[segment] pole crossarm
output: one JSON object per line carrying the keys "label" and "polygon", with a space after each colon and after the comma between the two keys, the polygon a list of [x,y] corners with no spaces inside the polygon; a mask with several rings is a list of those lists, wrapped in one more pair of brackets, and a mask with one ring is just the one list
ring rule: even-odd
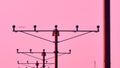
{"label": "pole crossarm", "polygon": [[[18,54],[23,54],[28,56],[39,60],[44,60],[35,56],[29,55],[32,54],[42,54],[44,52],[33,52],[31,48],[28,52],[23,52],[18,50],[20,49],[16,49]],[[62,53],[62,55],[67,54],[71,54],[71,50],[68,51],[70,52],[58,52],[58,54],[61,54],[57,56],[61,56]],[[54,54],[56,52],[46,52],[44,53],[50,54]],[[53,59],[55,57],[48,57],[50,58],[46,58],[46,60]]]}
{"label": "pole crossarm", "polygon": [[[38,63],[38,64],[43,64],[43,63],[39,63],[40,62],[36,61],[36,63],[32,63],[28,61],[25,63],[17,61],[17,64],[34,64]],[[55,64],[53,63],[44,63],[46,64]]]}
{"label": "pole crossarm", "polygon": [[[17,49],[17,53],[25,53],[36,54],[45,53],[43,52],[33,52],[31,48],[30,51],[26,52],[19,52],[19,49]],[[53,54],[55,52],[44,52],[48,54]]]}
{"label": "pole crossarm", "polygon": [[[13,32],[53,32],[53,30],[37,30],[36,28],[38,26],[34,25],[34,29],[32,30],[18,30],[14,29],[17,27],[15,25],[11,26],[13,27]],[[77,25],[76,24],[76,29],[74,30],[57,30],[60,32],[99,32],[99,28],[100,26],[98,24],[97,29],[98,30],[81,30],[77,29],[80,27]],[[55,26],[57,26],[56,24]],[[36,27],[35,27],[35,26],[36,26]]]}
{"label": "pole crossarm", "polygon": [[71,54],[71,50],[68,51],[70,52],[58,52],[58,54]]}
{"label": "pole crossarm", "polygon": [[[59,30],[57,29],[57,25],[55,25],[55,29],[56,29],[60,32],[85,32],[82,34],[80,34],[66,39],[58,41],[58,43],[60,43],[68,40],[82,36],[92,32],[99,32],[99,30],[100,26],[98,24],[97,26],[97,30],[81,30],[77,29],[80,27],[77,25],[76,24],[76,29],[74,30]],[[33,27],[35,28],[32,30],[18,30],[14,29],[17,27],[15,25],[11,26],[13,27],[13,32],[21,32],[28,35],[41,39],[52,43],[54,43],[56,42],[51,40],[38,36],[37,36],[33,34],[27,33],[30,32],[53,32],[53,34],[55,30],[37,30],[36,27],[38,26],[34,25]]]}

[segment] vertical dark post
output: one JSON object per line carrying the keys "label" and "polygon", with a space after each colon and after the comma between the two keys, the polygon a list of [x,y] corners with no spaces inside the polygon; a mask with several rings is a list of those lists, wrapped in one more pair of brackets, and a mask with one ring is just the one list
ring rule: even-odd
{"label": "vertical dark post", "polygon": [[105,64],[105,68],[111,68],[110,65],[110,60],[111,62],[110,57],[111,59],[110,54],[110,0],[104,0],[104,22],[105,23],[104,26],[105,24],[104,29],[105,36],[104,34],[105,40],[105,59],[104,57]]}
{"label": "vertical dark post", "polygon": [[39,64],[37,60],[36,63],[36,68],[38,68]]}
{"label": "vertical dark post", "polygon": [[44,48],[42,53],[43,59],[43,68],[45,68],[45,59],[46,53]]}
{"label": "vertical dark post", "polygon": [[13,27],[13,33],[15,30],[15,25],[11,26]]}
{"label": "vertical dark post", "polygon": [[36,27],[38,26],[34,25],[34,31],[36,31]]}
{"label": "vertical dark post", "polygon": [[55,25],[55,30],[53,32],[53,36],[55,36],[55,68],[58,68],[58,40],[59,32],[57,28],[57,25]]}

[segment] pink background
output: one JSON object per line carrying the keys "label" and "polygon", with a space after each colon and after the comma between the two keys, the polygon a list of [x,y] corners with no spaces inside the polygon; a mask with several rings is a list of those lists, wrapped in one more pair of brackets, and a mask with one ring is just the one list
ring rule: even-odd
{"label": "pink background", "polygon": [[[26,67],[19,65],[15,62],[18,60],[22,62],[26,62],[28,60],[31,62],[35,62],[37,59],[32,58],[25,55],[19,54],[16,53],[16,49],[19,48],[21,52],[22,51],[27,51],[31,48],[35,51],[42,51],[42,49],[46,49],[46,51],[54,51],[54,44],[49,42],[26,35],[22,33],[16,33],[12,32],[12,25],[16,25],[18,30],[19,29],[33,29],[33,25],[38,25],[37,29],[54,29],[54,25],[58,25],[59,30],[60,29],[75,29],[75,25],[79,25],[81,30],[82,29],[96,29],[96,25],[100,25],[100,32],[98,33],[92,33],[67,41],[63,42],[59,44],[59,51],[67,51],[70,49],[72,50],[72,54],[68,55],[60,56],[59,59],[59,68],[71,68],[75,67],[82,68],[94,68],[94,61],[96,61],[96,68],[103,68],[103,1],[101,0],[0,0],[0,28],[1,32],[0,39],[1,39],[0,46],[0,67],[8,68],[15,68],[19,67],[24,68]],[[118,6],[120,6],[118,0],[111,0],[111,28],[111,48],[111,55],[112,53],[111,60],[111,64],[112,68],[120,68],[120,63],[119,56],[120,58],[119,49],[120,48],[118,44],[119,38],[118,38],[119,33],[118,31],[119,19],[120,14],[117,14],[120,12]],[[78,33],[60,33],[59,40],[60,40],[76,35],[80,34]],[[33,34],[44,37],[49,39],[54,40],[54,38],[51,33],[31,33]],[[50,62],[54,62],[54,59],[47,61]],[[55,55],[47,55],[47,57],[50,57]],[[54,68],[54,65],[51,65],[50,68]],[[35,55],[38,56],[42,58],[42,56],[40,55]],[[41,62],[43,61],[38,61]]]}

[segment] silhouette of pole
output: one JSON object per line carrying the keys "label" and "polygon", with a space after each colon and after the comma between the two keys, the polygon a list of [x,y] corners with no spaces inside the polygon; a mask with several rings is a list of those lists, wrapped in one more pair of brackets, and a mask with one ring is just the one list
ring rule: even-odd
{"label": "silhouette of pole", "polygon": [[104,24],[105,22],[104,26],[105,24],[104,29],[104,34],[105,32],[104,37],[105,37],[104,44],[105,42],[104,49],[105,52],[104,55],[105,56],[104,59],[105,66],[104,64],[105,68],[111,68],[110,61],[111,63],[110,50],[110,0],[104,0]]}
{"label": "silhouette of pole", "polygon": [[46,53],[44,48],[42,53],[43,59],[43,68],[45,68],[45,59]]}
{"label": "silhouette of pole", "polygon": [[53,36],[55,36],[55,68],[58,68],[58,40],[59,32],[57,28],[57,25],[55,25],[55,30],[53,32]]}
{"label": "silhouette of pole", "polygon": [[36,68],[38,68],[39,64],[37,60],[36,63]]}

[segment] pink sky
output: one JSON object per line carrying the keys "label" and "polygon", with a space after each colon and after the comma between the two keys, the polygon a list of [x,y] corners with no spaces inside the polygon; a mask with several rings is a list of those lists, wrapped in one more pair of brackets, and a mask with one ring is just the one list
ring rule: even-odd
{"label": "pink sky", "polygon": [[[75,67],[80,68],[94,68],[94,61],[96,61],[96,68],[103,68],[103,1],[101,0],[50,0],[1,0],[0,3],[0,23],[1,31],[0,36],[1,40],[0,44],[0,67],[8,68],[17,68],[18,66],[22,68],[26,68],[24,66],[16,64],[17,59],[18,60],[22,62],[26,62],[28,59],[30,62],[34,62],[38,59],[34,59],[25,55],[19,54],[16,53],[16,49],[19,48],[21,52],[22,51],[27,51],[31,48],[35,51],[42,51],[42,49],[46,49],[46,51],[54,51],[54,44],[49,42],[26,35],[22,33],[16,33],[12,32],[12,25],[16,25],[17,29],[32,29],[35,24],[38,26],[37,29],[54,29],[54,25],[58,25],[58,29],[75,29],[75,25],[79,25],[80,29],[95,29],[96,31],[96,26],[100,24],[100,32],[98,33],[91,33],[71,40],[63,42],[59,44],[59,51],[67,51],[70,49],[72,50],[72,54],[68,55],[60,56],[59,59],[59,68],[71,68]],[[118,35],[120,34],[118,30],[119,28],[118,26],[120,22],[118,18],[119,18],[120,14],[116,14],[120,12],[119,7],[120,6],[118,0],[111,0],[111,28],[111,48],[111,62],[111,68],[120,68],[120,63],[119,56],[120,58],[119,49],[119,45],[118,41],[120,40]],[[76,35],[80,34],[78,33],[60,33],[59,40],[60,40]],[[33,34],[41,36],[47,38],[51,40],[55,40],[51,33],[31,33]],[[54,59],[47,61],[50,62],[54,62]],[[54,68],[54,65],[51,65],[50,68]],[[55,55],[47,55],[47,57],[53,56]],[[38,56],[42,58],[42,56],[40,55],[35,55]],[[24,26],[24,28],[19,27]],[[41,61],[39,60],[39,62],[43,62]]]}

